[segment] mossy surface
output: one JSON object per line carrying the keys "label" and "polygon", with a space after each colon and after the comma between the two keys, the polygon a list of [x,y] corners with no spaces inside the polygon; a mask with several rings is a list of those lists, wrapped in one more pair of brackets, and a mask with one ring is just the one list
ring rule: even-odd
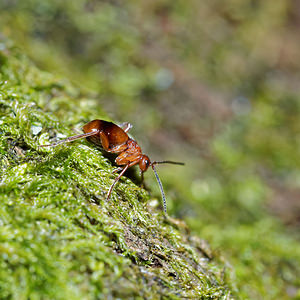
{"label": "mossy surface", "polygon": [[2,299],[102,299],[112,298],[159,299],[230,299],[232,294],[228,287],[227,270],[219,257],[213,253],[202,239],[189,235],[185,226],[177,221],[164,218],[157,201],[127,178],[122,178],[114,190],[110,201],[105,201],[105,193],[114,179],[112,163],[104,157],[100,149],[84,140],[53,148],[38,148],[40,144],[74,134],[71,128],[80,126],[95,116],[106,118],[94,98],[86,97],[69,83],[39,70],[7,42],[2,40],[0,56],[0,129],[1,173],[0,196],[0,295]]}
{"label": "mossy surface", "polygon": [[[299,226],[300,170],[299,149],[300,87],[299,83],[300,69],[299,6],[297,1],[279,0],[245,1],[197,0],[185,1],[171,0],[131,1],[83,0],[24,0],[20,1],[2,0],[0,4],[0,29],[2,34],[14,40],[39,68],[72,80],[81,91],[61,80],[49,85],[50,97],[45,91],[48,74],[40,72],[32,82],[45,95],[44,104],[37,105],[55,119],[32,127],[35,138],[45,143],[74,133],[72,129],[81,127],[85,122],[95,118],[107,118],[101,107],[113,120],[128,121],[134,125],[132,132],[146,154],[156,160],[170,159],[186,162],[186,167],[161,166],[159,170],[167,195],[169,213],[185,220],[195,234],[205,238],[229,260],[236,272],[237,297],[244,299],[300,299],[300,243]],[[152,195],[160,196],[152,172],[146,172],[146,184],[151,187]],[[38,154],[45,158],[49,155],[57,155],[70,149],[61,146],[60,151],[44,149]],[[77,141],[70,147],[87,146],[92,149],[98,149],[84,141]],[[141,197],[142,203],[152,205],[156,200]],[[124,179],[114,192],[121,195]],[[88,89],[92,90],[93,97],[82,92]],[[115,176],[109,175],[110,184]],[[144,193],[135,186],[137,193]],[[39,95],[35,101],[44,99]],[[135,182],[136,177],[128,177]]]}

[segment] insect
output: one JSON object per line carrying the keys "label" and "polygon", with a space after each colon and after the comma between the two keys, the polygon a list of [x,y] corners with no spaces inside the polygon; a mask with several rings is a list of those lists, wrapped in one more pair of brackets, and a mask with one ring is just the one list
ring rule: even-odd
{"label": "insect", "polygon": [[141,172],[143,183],[143,173],[151,166],[153,170],[161,192],[163,203],[163,209],[165,214],[167,214],[166,203],[166,199],[162,184],[155,167],[156,164],[162,164],[166,163],[171,164],[184,165],[184,163],[171,161],[155,161],[151,162],[148,156],[142,153],[141,149],[137,142],[128,136],[127,132],[132,128],[131,124],[126,122],[119,125],[119,126],[111,122],[96,119],[96,120],[91,121],[83,126],[83,134],[75,135],[48,145],[40,145],[40,147],[54,147],[61,144],[83,138],[87,138],[92,143],[102,146],[105,151],[118,154],[114,162],[119,166],[113,173],[120,172],[109,189],[106,196],[106,200],[109,199],[113,189],[116,184],[124,174],[128,168],[138,164]]}

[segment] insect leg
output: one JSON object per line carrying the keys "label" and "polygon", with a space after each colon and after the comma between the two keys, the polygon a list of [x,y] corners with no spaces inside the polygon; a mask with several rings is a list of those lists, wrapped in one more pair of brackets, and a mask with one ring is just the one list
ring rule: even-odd
{"label": "insect leg", "polygon": [[114,169],[112,173],[116,173],[122,170],[124,168],[121,167],[116,168],[115,171]]}
{"label": "insect leg", "polygon": [[118,126],[122,128],[126,133],[133,127],[132,124],[129,123],[129,122],[125,122],[118,125]]}
{"label": "insect leg", "polygon": [[108,200],[115,185],[119,180],[128,168],[129,166],[129,164],[125,166],[122,171],[117,177],[114,181],[112,185],[111,185],[107,194],[106,200]]}
{"label": "insect leg", "polygon": [[139,185],[143,188],[145,188],[144,181],[144,172],[141,172],[141,185]]}
{"label": "insect leg", "polygon": [[47,145],[41,145],[38,147],[54,147],[60,144],[67,143],[65,142],[70,142],[75,140],[88,137],[94,135],[98,134],[99,130],[94,130],[94,131],[87,133],[77,135],[73,136],[67,138],[51,144]]}

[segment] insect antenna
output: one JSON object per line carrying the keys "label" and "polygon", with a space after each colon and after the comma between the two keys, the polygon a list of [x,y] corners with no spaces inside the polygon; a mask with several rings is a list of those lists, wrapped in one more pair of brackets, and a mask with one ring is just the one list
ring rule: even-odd
{"label": "insect antenna", "polygon": [[185,164],[181,162],[167,161],[154,161],[151,165],[151,166],[153,170],[157,181],[162,195],[163,205],[163,209],[166,216],[167,214],[167,208],[166,199],[162,184],[157,172],[154,166],[156,164],[170,164],[183,165]]}
{"label": "insect antenna", "polygon": [[184,165],[186,164],[182,162],[168,161],[156,161],[152,163],[152,165],[155,164],[173,164],[180,165]]}
{"label": "insect antenna", "polygon": [[161,192],[163,203],[163,209],[166,216],[167,214],[167,208],[166,199],[162,184],[157,172],[156,171],[155,166],[154,168],[154,163],[151,164],[151,165],[155,175],[157,181]]}

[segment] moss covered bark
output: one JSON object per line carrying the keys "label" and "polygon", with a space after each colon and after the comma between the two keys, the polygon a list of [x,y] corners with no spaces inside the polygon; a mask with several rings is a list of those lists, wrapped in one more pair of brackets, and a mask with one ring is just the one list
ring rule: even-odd
{"label": "moss covered bark", "polygon": [[100,149],[83,140],[51,149],[39,149],[38,146],[51,140],[74,134],[71,128],[79,128],[90,119],[106,117],[95,99],[85,95],[69,83],[39,70],[6,41],[1,41],[0,62],[0,145],[1,161],[0,208],[0,298],[5,299],[93,299],[97,298],[176,299],[230,299],[232,294],[226,270],[219,256],[214,254],[202,239],[190,235],[186,227],[178,221],[164,218],[157,201],[127,178],[123,178],[114,190],[110,201],[105,201],[105,194],[114,177],[112,163],[103,156]]}

